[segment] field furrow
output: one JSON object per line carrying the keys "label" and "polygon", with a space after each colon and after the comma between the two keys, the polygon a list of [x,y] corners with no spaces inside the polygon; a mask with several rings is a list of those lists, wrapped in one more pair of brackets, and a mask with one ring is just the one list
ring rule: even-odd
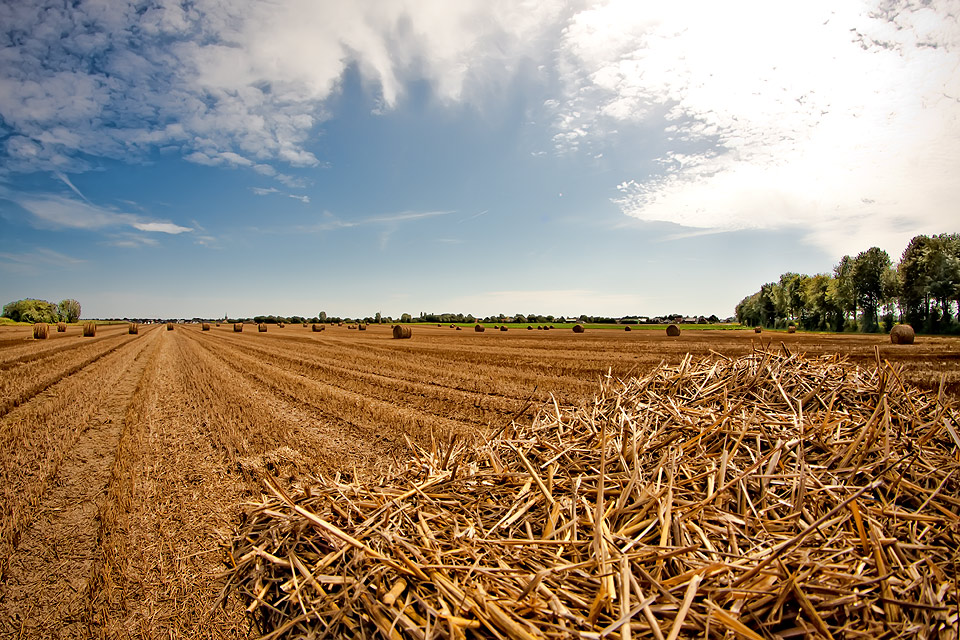
{"label": "field furrow", "polygon": [[[344,353],[331,350],[321,353],[298,352],[288,348],[272,350],[258,345],[251,346],[215,338],[203,338],[205,344],[229,360],[241,360],[253,358],[257,361],[335,388],[392,404],[400,404],[435,416],[481,427],[507,420],[521,410],[538,385],[535,379],[514,380],[513,390],[523,395],[512,396],[496,395],[482,392],[484,384],[474,371],[453,380],[453,385],[437,384],[429,370],[422,370],[409,356],[394,359],[388,363],[382,359],[376,363],[360,361],[349,352]],[[411,378],[410,368],[422,375],[418,378]],[[508,379],[508,372],[501,372],[500,380]]]}
{"label": "field furrow", "polygon": [[112,381],[89,407],[88,416],[59,451],[48,452],[48,467],[34,476],[21,478],[21,496],[27,499],[29,510],[23,509],[7,530],[5,569],[0,600],[0,618],[8,621],[4,633],[16,631],[30,637],[89,638],[93,629],[90,614],[91,591],[89,585],[92,570],[98,556],[102,515],[108,508],[107,488],[116,458],[127,411],[137,392],[157,342],[155,333],[127,357],[110,363],[114,368],[104,374]]}
{"label": "field furrow", "polygon": [[137,335],[119,334],[106,340],[86,344],[71,350],[67,358],[56,358],[52,363],[42,359],[27,362],[3,372],[0,382],[0,419],[13,409],[32,399],[60,381],[87,367],[126,344],[137,339]]}
{"label": "field furrow", "polygon": [[0,579],[5,575],[11,553],[17,546],[24,530],[32,521],[50,482],[77,441],[90,426],[95,415],[135,361],[141,358],[150,341],[140,340],[121,344],[99,357],[97,361],[56,383],[49,391],[14,409],[0,420],[0,450],[5,452],[0,470]]}

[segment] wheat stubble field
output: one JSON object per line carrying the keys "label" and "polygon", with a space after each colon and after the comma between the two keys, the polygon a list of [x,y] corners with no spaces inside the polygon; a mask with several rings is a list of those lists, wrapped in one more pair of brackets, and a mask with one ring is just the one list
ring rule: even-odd
{"label": "wheat stubble field", "polygon": [[370,325],[364,332],[334,326],[319,334],[297,324],[260,333],[250,324],[239,334],[226,324],[204,332],[199,325],[141,326],[139,335],[128,334],[126,325],[100,326],[94,338],[83,338],[77,325],[44,341],[33,341],[30,327],[0,327],[0,637],[242,638],[252,635],[241,604],[231,599],[218,608],[224,560],[222,543],[234,533],[242,503],[260,497],[265,475],[293,487],[320,477],[373,478],[408,456],[407,439],[421,444],[455,434],[466,440],[515,422],[529,422],[546,403],[575,404],[591,399],[602,376],[624,377],[647,371],[662,361],[677,363],[687,354],[738,356],[768,343],[811,354],[840,353],[868,365],[879,356],[903,367],[904,379],[921,387],[956,396],[960,391],[960,340],[920,337],[915,345],[894,347],[885,336],[755,333],[744,331],[686,331],[678,338],[667,338],[662,331],[491,331],[415,326],[412,340],[393,340],[389,326]]}

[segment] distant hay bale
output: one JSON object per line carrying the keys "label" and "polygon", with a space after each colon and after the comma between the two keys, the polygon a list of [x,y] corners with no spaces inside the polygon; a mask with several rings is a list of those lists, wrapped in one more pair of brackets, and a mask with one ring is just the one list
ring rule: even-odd
{"label": "distant hay bale", "polygon": [[393,329],[393,338],[398,339],[408,339],[412,337],[412,329],[410,326],[402,325],[396,325]]}
{"label": "distant hay bale", "polygon": [[632,331],[631,327],[628,325],[624,327],[624,330],[628,332]]}
{"label": "distant hay bale", "polygon": [[485,331],[485,327],[481,324],[477,324],[474,328],[475,332],[483,332]]}
{"label": "distant hay bale", "polygon": [[905,324],[897,324],[892,329],[890,333],[891,344],[913,344],[915,339],[915,332],[911,325]]}
{"label": "distant hay bale", "polygon": [[139,329],[139,325],[136,323],[130,323],[128,326],[128,334],[132,334],[134,335],[138,334]]}
{"label": "distant hay bale", "polygon": [[339,322],[338,324],[337,322],[338,326],[341,326],[342,327],[344,323],[343,322]]}
{"label": "distant hay bale", "polygon": [[791,334],[796,333],[797,328],[796,327],[795,325],[789,325],[787,329],[787,332]]}
{"label": "distant hay bale", "polygon": [[461,327],[456,325],[455,330],[460,331],[461,329]]}
{"label": "distant hay bale", "polygon": [[243,324],[241,323],[234,323],[233,327],[233,331],[238,333],[243,331]]}
{"label": "distant hay bale", "polygon": [[324,330],[324,326],[319,324],[313,324],[312,327],[312,331],[315,332],[320,332]]}
{"label": "distant hay bale", "polygon": [[538,325],[536,329],[541,331],[545,328],[541,325]]}
{"label": "distant hay bale", "polygon": [[221,325],[220,321],[219,323],[218,321],[216,324],[217,327],[220,327]]}
{"label": "distant hay bale", "polygon": [[48,338],[49,329],[49,325],[46,323],[35,323],[33,326],[33,335],[34,339],[43,340]]}
{"label": "distant hay bale", "polygon": [[533,330],[533,327],[529,325],[527,326],[527,330]]}
{"label": "distant hay bale", "polygon": [[285,326],[286,325],[282,322],[279,322],[278,324],[278,328],[284,328]]}
{"label": "distant hay bale", "polygon": [[83,337],[94,337],[96,334],[96,328],[97,326],[95,322],[86,322],[83,326],[82,333]]}
{"label": "distant hay bale", "polygon": [[259,323],[261,324],[258,324],[258,332],[267,332],[267,325],[263,323]]}
{"label": "distant hay bale", "polygon": [[758,326],[756,326],[754,330],[758,334],[762,332],[762,327]]}
{"label": "distant hay bale", "polygon": [[575,324],[572,329],[574,333],[584,333],[585,329],[585,327],[581,324]]}
{"label": "distant hay bale", "polygon": [[170,331],[174,330],[174,325],[171,321],[166,324],[166,328],[169,332]]}
{"label": "distant hay bale", "polygon": [[669,337],[678,337],[680,334],[680,328],[675,324],[671,324],[667,327],[666,332]]}
{"label": "distant hay bale", "polygon": [[555,329],[555,326],[553,325],[549,325],[549,327],[545,327],[545,329]]}
{"label": "distant hay bale", "polygon": [[443,324],[439,323],[437,325],[438,329],[440,327],[442,327],[442,325]]}
{"label": "distant hay bale", "polygon": [[305,328],[308,327],[308,323],[304,322],[302,325],[304,329]]}
{"label": "distant hay bale", "polygon": [[210,331],[211,327],[210,323],[202,323],[201,326],[202,331]]}
{"label": "distant hay bale", "polygon": [[358,330],[363,331],[364,331],[367,329],[367,325],[365,324],[362,324],[358,325]]}
{"label": "distant hay bale", "polygon": [[498,329],[502,332],[504,332],[508,331],[508,327],[501,325]]}
{"label": "distant hay bale", "polygon": [[67,327],[66,323],[62,322],[58,322],[57,325],[57,332],[66,332],[67,328]]}

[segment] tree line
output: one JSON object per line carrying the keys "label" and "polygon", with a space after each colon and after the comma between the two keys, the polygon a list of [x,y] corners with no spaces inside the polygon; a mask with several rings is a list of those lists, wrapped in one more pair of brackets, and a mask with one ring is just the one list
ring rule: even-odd
{"label": "tree line", "polygon": [[65,299],[56,304],[44,300],[34,299],[24,299],[5,304],[1,315],[16,322],[42,323],[77,322],[81,313],[81,306],[78,301],[71,299]]}
{"label": "tree line", "polygon": [[783,328],[791,324],[810,330],[878,332],[887,331],[898,322],[910,324],[918,332],[960,334],[960,233],[930,235],[918,235],[912,239],[895,265],[886,251],[873,247],[854,256],[844,255],[830,274],[823,273],[812,276],[790,272],[782,274],[778,281],[765,284],[756,292],[744,298],[736,307],[736,318],[744,325]]}

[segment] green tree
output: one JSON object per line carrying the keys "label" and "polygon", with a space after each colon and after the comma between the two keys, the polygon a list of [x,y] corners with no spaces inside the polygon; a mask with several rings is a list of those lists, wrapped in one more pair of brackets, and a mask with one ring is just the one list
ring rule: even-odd
{"label": "green tree", "polygon": [[325,311],[321,311],[318,316],[320,323],[325,323],[327,320],[327,315]]}
{"label": "green tree", "polygon": [[930,250],[930,238],[925,235],[918,235],[911,239],[904,251],[897,267],[899,286],[899,299],[901,310],[904,316],[903,320],[919,329],[926,323],[929,316],[929,306],[930,298],[929,291],[930,279],[927,268],[927,256]]}
{"label": "green tree", "polygon": [[408,313],[403,313],[400,318],[400,322],[403,323],[407,323],[411,322],[412,318],[412,316]]}
{"label": "green tree", "polygon": [[873,247],[858,254],[853,261],[852,270],[853,287],[856,300],[862,311],[860,329],[865,332],[874,332],[878,330],[877,317],[878,308],[884,297],[884,281],[886,272],[891,268],[891,261],[888,254],[877,247]]}
{"label": "green tree", "polygon": [[379,324],[382,323],[382,316],[380,312],[378,311],[375,315],[375,323]]}
{"label": "green tree", "polygon": [[841,312],[845,318],[849,316],[855,321],[857,317],[857,299],[854,284],[853,272],[854,260],[846,254],[834,268],[834,278],[836,282],[833,292],[833,298],[834,302],[841,310]]}
{"label": "green tree", "polygon": [[59,314],[61,318],[70,323],[78,322],[81,314],[81,305],[77,300],[71,299],[64,299],[58,303]]}
{"label": "green tree", "polygon": [[40,322],[53,323],[58,322],[60,318],[60,314],[57,306],[47,301],[35,299],[24,299],[9,303],[3,307],[2,315],[17,322],[23,322],[36,323]]}

